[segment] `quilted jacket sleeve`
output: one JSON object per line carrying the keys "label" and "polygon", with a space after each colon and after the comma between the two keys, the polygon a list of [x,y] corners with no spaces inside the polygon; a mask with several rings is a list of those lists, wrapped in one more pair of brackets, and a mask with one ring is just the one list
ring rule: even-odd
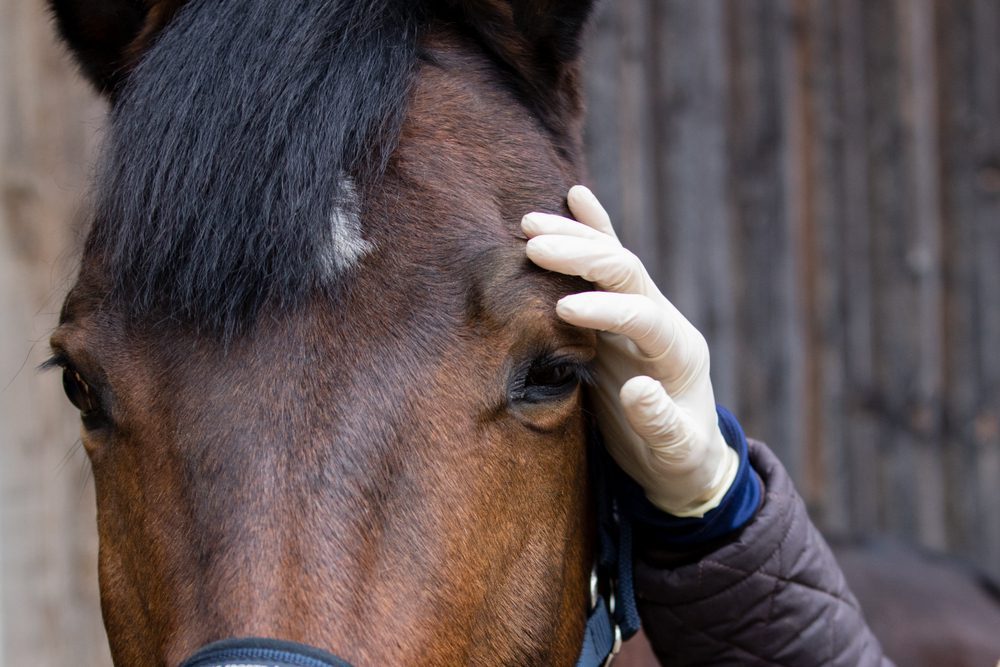
{"label": "quilted jacket sleeve", "polygon": [[815,529],[785,469],[765,445],[750,440],[750,459],[765,488],[764,500],[754,519],[732,538],[700,552],[683,554],[656,546],[654,541],[637,533],[636,594],[645,631],[662,665],[778,665],[790,667],[828,665],[856,667],[891,665],[867,625],[827,544]]}

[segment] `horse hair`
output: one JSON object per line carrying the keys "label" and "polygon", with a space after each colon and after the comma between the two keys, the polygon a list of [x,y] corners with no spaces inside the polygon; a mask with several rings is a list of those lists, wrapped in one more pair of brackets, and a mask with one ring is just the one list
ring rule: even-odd
{"label": "horse hair", "polygon": [[326,287],[323,251],[337,241],[333,219],[347,174],[360,182],[380,176],[398,138],[416,58],[421,3],[410,0],[272,0],[194,1],[185,6],[148,52],[117,94],[96,194],[96,214],[87,249],[102,258],[110,279],[109,295],[133,315],[160,313],[228,337],[249,328],[267,303],[293,304],[315,289]]}

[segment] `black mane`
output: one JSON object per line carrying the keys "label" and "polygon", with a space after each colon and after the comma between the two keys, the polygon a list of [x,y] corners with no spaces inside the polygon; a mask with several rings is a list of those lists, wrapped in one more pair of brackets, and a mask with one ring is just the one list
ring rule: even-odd
{"label": "black mane", "polygon": [[293,303],[323,283],[325,249],[335,242],[332,222],[346,173],[363,180],[378,176],[394,146],[405,109],[421,20],[416,0],[192,0],[162,34],[124,86],[114,105],[107,149],[98,185],[96,218],[87,249],[102,259],[111,280],[111,296],[133,314],[162,313],[226,335],[246,329],[267,302]]}

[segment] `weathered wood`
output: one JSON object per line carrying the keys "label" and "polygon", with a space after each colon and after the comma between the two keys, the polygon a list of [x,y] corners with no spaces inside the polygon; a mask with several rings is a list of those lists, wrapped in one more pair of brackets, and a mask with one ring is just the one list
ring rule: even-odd
{"label": "weathered wood", "polygon": [[874,389],[874,359],[873,324],[876,318],[871,291],[872,269],[869,165],[867,159],[868,129],[866,118],[868,80],[863,47],[865,25],[862,10],[866,0],[840,0],[835,23],[842,45],[836,64],[841,78],[839,101],[842,109],[843,145],[843,199],[839,224],[843,230],[843,254],[839,259],[843,296],[838,307],[841,327],[845,340],[845,412],[839,416],[844,422],[844,440],[840,445],[843,449],[847,475],[840,483],[847,486],[848,529],[867,535],[878,530],[878,509],[880,505],[878,417],[865,407]]}
{"label": "weathered wood", "polygon": [[975,45],[975,92],[972,105],[976,119],[977,149],[974,154],[978,161],[976,170],[975,219],[979,237],[974,254],[978,277],[975,293],[983,300],[979,307],[982,318],[978,331],[977,350],[981,361],[978,401],[974,422],[977,463],[973,485],[979,500],[979,525],[971,527],[973,532],[981,537],[970,552],[991,565],[994,572],[1000,571],[1000,522],[995,520],[1000,503],[1000,350],[996,344],[1000,339],[1000,6],[991,0],[976,0],[973,4],[973,27],[972,40]]}
{"label": "weathered wood", "polygon": [[966,491],[948,495],[948,543],[966,553],[978,554],[987,563],[1000,563],[1000,530],[993,518],[1000,503],[1000,364],[994,338],[1000,330],[1000,232],[1000,122],[1000,56],[996,36],[1000,30],[1000,14],[994,2],[937,3],[938,39],[938,64],[941,74],[943,213],[946,345],[945,359],[947,435],[944,468],[949,487]]}
{"label": "weathered wood", "polygon": [[802,355],[801,338],[796,331],[794,260],[792,229],[794,221],[787,190],[795,170],[790,151],[790,130],[786,122],[788,81],[785,75],[786,58],[792,46],[786,4],[767,0],[734,0],[729,3],[731,80],[728,124],[730,136],[729,183],[732,211],[733,288],[737,302],[736,315],[739,402],[736,407],[750,434],[770,442],[794,475],[801,468],[802,412],[798,361]]}
{"label": "weathered wood", "polygon": [[704,332],[710,343],[717,368],[715,380],[721,399],[728,402],[735,393],[733,302],[730,286],[729,210],[726,192],[726,87],[728,79],[722,3],[690,3],[683,0],[670,0],[649,4],[652,10],[645,27],[655,36],[650,39],[646,83],[650,90],[651,114],[656,120],[653,132],[637,141],[649,147],[653,172],[657,177],[652,189],[655,195],[657,216],[649,219],[660,231],[660,243],[650,259],[650,267],[666,295]]}
{"label": "weathered wood", "polygon": [[12,667],[19,665],[106,665],[110,663],[97,598],[96,539],[93,491],[86,460],[78,444],[79,421],[65,405],[58,373],[39,375],[34,368],[47,354],[46,338],[54,324],[61,298],[72,276],[79,229],[75,213],[81,204],[104,109],[78,78],[55,43],[42,3],[23,0],[0,1],[0,249],[0,539],[0,664]]}
{"label": "weathered wood", "polygon": [[619,217],[622,211],[621,162],[621,149],[618,130],[620,117],[618,101],[619,76],[618,71],[620,40],[619,16],[611,3],[602,3],[586,40],[588,47],[585,57],[586,77],[584,81],[587,101],[587,113],[584,136],[588,154],[588,181],[609,212],[614,216]]}
{"label": "weathered wood", "polygon": [[[704,0],[648,1],[654,34],[640,36],[647,47],[639,64],[628,50],[628,80],[605,77],[603,93],[616,96],[618,116],[607,99],[591,101],[613,117],[616,140],[602,144],[601,119],[592,119],[588,136],[597,187],[617,217],[641,210],[642,220],[619,220],[671,297],[709,335],[719,396],[736,407],[750,433],[768,439],[787,464],[820,524],[836,532],[889,533],[932,547],[949,548],[1000,574],[1000,523],[988,518],[1000,508],[1000,354],[994,350],[1000,319],[1000,9],[992,0]],[[617,27],[630,35],[642,7],[634,3],[608,3],[600,32]],[[589,67],[595,78],[614,70],[593,52]],[[655,174],[655,204],[643,192],[649,173]],[[634,81],[646,79],[652,91],[635,91]],[[605,155],[617,151],[618,173]],[[636,104],[645,95],[652,110]],[[635,161],[654,160],[651,170]]]}
{"label": "weathered wood", "polygon": [[792,3],[795,45],[791,63],[796,93],[792,98],[789,122],[793,131],[792,144],[798,163],[791,171],[800,177],[788,190],[798,197],[796,235],[796,293],[804,348],[802,352],[803,424],[802,474],[807,502],[817,517],[833,530],[845,530],[848,526],[845,506],[843,429],[844,395],[844,329],[839,307],[844,296],[839,261],[843,254],[843,175],[841,171],[842,147],[837,60],[838,33],[834,19],[834,4],[813,0]]}

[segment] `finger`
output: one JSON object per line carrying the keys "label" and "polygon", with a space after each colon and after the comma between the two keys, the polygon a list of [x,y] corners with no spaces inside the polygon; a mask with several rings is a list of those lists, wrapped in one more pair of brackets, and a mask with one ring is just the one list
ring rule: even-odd
{"label": "finger", "polygon": [[608,214],[590,189],[582,185],[575,185],[569,191],[567,197],[567,203],[573,215],[582,223],[606,235],[617,238]]}
{"label": "finger", "polygon": [[[681,324],[671,317],[660,305],[643,295],[602,292],[586,292],[565,297],[559,300],[556,309],[557,315],[565,321],[576,326],[620,334],[633,341],[641,353],[652,359],[658,359],[670,351],[678,335]],[[669,372],[673,364],[668,362],[663,369]]]}
{"label": "finger", "polygon": [[556,215],[537,212],[532,212],[523,217],[521,223],[521,228],[530,239],[542,235],[555,235],[572,236],[608,242],[608,236],[575,220]]}
{"label": "finger", "polygon": [[622,386],[619,396],[626,418],[632,428],[648,445],[652,454],[668,465],[681,465],[691,456],[692,446],[697,440],[687,416],[668,395],[661,384],[654,379],[646,376],[639,376],[632,378]]}
{"label": "finger", "polygon": [[597,240],[572,236],[546,234],[529,240],[527,246],[527,255],[535,264],[552,271],[581,277],[602,289],[617,292],[642,292],[646,284],[646,273],[640,261],[631,252],[608,240]]}

